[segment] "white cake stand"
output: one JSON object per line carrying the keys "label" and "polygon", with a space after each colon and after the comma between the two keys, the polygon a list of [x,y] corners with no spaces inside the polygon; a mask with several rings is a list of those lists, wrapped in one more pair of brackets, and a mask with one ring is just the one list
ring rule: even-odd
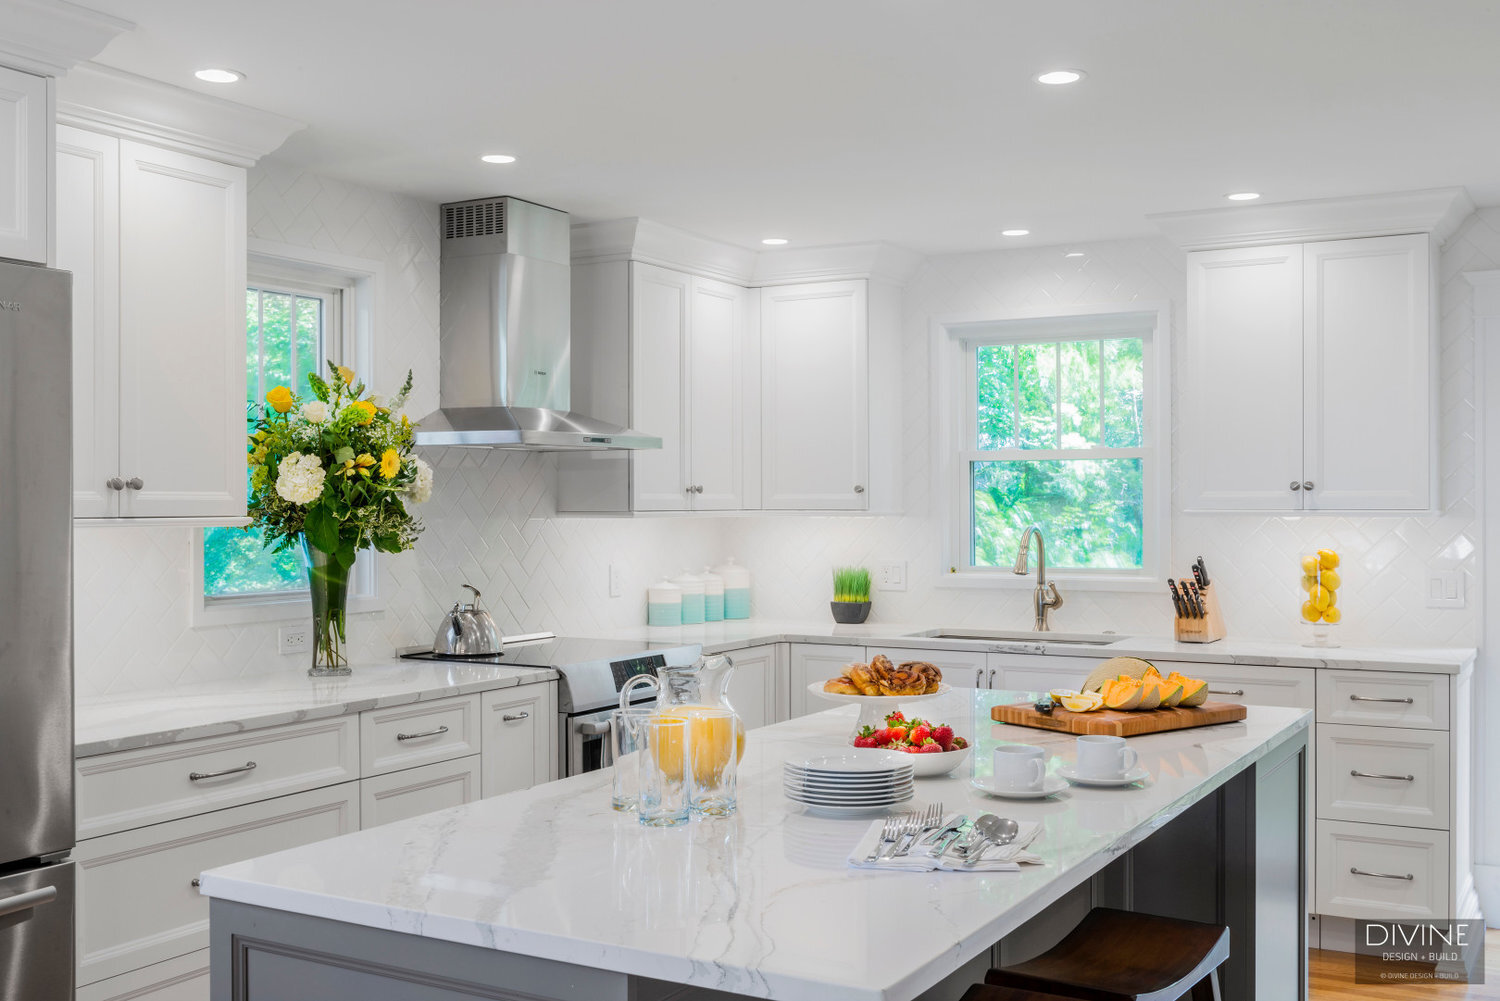
{"label": "white cake stand", "polygon": [[864,726],[869,726],[878,729],[884,726],[885,717],[904,704],[936,699],[952,691],[952,686],[940,682],[938,691],[921,695],[879,696],[852,695],[826,692],[823,688],[823,682],[815,682],[808,685],[808,692],[828,701],[846,704],[856,704],[860,706],[860,715],[853,732],[856,737]]}

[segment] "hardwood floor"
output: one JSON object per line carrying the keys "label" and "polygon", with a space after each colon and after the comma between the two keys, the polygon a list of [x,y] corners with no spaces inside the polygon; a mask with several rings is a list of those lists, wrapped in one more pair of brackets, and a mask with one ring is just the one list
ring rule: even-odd
{"label": "hardwood floor", "polygon": [[1500,1001],[1500,930],[1491,928],[1486,931],[1485,983],[1472,985],[1394,984],[1389,986],[1356,984],[1354,980],[1354,958],[1352,954],[1325,950],[1311,950],[1309,954],[1309,1001]]}

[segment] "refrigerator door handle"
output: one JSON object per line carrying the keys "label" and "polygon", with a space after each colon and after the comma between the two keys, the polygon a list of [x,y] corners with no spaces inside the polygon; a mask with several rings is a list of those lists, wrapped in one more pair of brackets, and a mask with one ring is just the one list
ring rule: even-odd
{"label": "refrigerator door handle", "polygon": [[35,890],[2,898],[0,898],[0,917],[32,909],[54,901],[58,895],[57,887],[47,886]]}

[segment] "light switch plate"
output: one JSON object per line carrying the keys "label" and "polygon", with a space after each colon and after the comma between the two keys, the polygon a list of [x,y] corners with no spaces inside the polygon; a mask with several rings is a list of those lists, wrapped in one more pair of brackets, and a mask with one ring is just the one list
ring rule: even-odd
{"label": "light switch plate", "polygon": [[902,561],[886,561],[878,564],[876,579],[877,589],[887,591],[903,591],[907,590],[906,573],[906,563]]}
{"label": "light switch plate", "polygon": [[1456,569],[1448,570],[1430,570],[1427,576],[1427,608],[1464,608],[1466,603],[1463,572]]}
{"label": "light switch plate", "polygon": [[623,593],[623,570],[619,564],[611,563],[608,567],[608,593],[611,598],[621,597]]}

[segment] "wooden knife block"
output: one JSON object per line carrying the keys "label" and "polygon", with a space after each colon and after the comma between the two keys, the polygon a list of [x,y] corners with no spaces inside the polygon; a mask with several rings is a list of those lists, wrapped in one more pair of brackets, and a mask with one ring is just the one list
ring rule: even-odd
{"label": "wooden knife block", "polygon": [[1202,618],[1178,617],[1175,621],[1175,637],[1178,642],[1191,643],[1208,643],[1218,641],[1227,635],[1222,615],[1217,600],[1214,587],[1212,585],[1200,591],[1205,614]]}

